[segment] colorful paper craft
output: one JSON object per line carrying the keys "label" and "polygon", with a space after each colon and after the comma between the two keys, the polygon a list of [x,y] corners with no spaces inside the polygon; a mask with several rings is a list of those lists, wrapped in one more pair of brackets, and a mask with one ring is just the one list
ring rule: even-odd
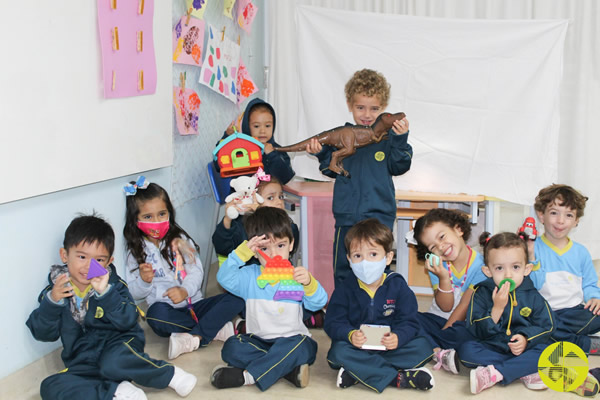
{"label": "colorful paper craft", "polygon": [[240,61],[237,79],[238,94],[237,95],[237,102],[238,104],[245,100],[245,99],[258,91],[258,89],[256,85],[250,76],[249,73],[242,60],[240,58]]}
{"label": "colorful paper craft", "polygon": [[207,6],[208,0],[186,0],[186,10],[192,9],[191,15],[198,18],[202,19]]}
{"label": "colorful paper craft", "polygon": [[108,273],[108,270],[103,267],[96,259],[92,258],[91,260],[90,258],[90,265],[88,271],[87,277],[86,277],[88,280],[96,277],[104,275]]}
{"label": "colorful paper craft", "polygon": [[233,19],[232,12],[233,7],[235,3],[235,0],[224,0],[223,16],[224,15],[231,19]]}
{"label": "colorful paper craft", "polygon": [[157,73],[153,37],[153,26],[154,0],[123,1],[97,0],[98,23],[102,60],[102,70],[105,98],[116,98],[152,94],[156,92]]}
{"label": "colorful paper craft", "polygon": [[245,30],[248,35],[250,35],[253,21],[256,14],[258,10],[257,6],[253,4],[251,0],[238,0],[238,6],[237,11],[238,19],[238,23],[241,28]]}
{"label": "colorful paper craft", "polygon": [[187,16],[183,16],[175,26],[173,32],[173,62],[183,64],[201,66],[202,61],[205,24],[204,20],[190,17],[188,22]]}
{"label": "colorful paper craft", "polygon": [[193,89],[177,87],[173,87],[173,102],[175,109],[176,124],[180,135],[198,134],[199,107],[201,102],[197,93]]}
{"label": "colorful paper craft", "polygon": [[262,289],[268,284],[280,284],[272,300],[290,300],[301,301],[304,295],[304,289],[302,285],[293,279],[294,268],[289,261],[284,259],[278,255],[272,258],[268,257],[263,251],[258,250],[261,256],[267,261],[263,271],[257,279],[258,286]]}
{"label": "colorful paper craft", "polygon": [[233,102],[237,104],[237,76],[240,58],[240,46],[236,43],[221,35],[216,33],[215,29],[209,24],[209,36],[206,48],[206,53],[200,74],[199,82],[207,86],[216,92],[221,94]]}

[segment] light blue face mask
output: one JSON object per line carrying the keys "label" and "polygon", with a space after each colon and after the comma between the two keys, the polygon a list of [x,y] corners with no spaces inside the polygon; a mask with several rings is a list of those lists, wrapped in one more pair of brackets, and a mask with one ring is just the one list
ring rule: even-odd
{"label": "light blue face mask", "polygon": [[351,268],[356,277],[366,284],[371,284],[375,282],[380,279],[387,265],[387,257],[383,257],[380,261],[373,261],[363,260],[357,263],[350,262]]}

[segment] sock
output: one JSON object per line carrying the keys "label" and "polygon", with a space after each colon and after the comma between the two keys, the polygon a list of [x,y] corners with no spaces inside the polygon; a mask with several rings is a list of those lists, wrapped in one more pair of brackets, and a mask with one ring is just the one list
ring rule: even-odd
{"label": "sock", "polygon": [[251,385],[255,384],[255,381],[253,377],[248,371],[244,370],[243,372],[244,380],[244,385]]}

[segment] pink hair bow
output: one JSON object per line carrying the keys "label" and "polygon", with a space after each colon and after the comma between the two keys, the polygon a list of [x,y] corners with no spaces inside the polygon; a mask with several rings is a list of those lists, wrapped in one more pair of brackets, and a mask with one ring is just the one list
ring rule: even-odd
{"label": "pink hair bow", "polygon": [[255,174],[259,181],[263,181],[268,182],[271,180],[271,176],[270,174],[266,174],[262,168],[260,167],[259,167],[256,174]]}

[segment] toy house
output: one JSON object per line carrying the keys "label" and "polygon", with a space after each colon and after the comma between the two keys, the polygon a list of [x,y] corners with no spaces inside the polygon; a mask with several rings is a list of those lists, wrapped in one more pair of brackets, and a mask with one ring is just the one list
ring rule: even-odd
{"label": "toy house", "polygon": [[213,152],[213,157],[220,167],[220,173],[223,178],[227,177],[251,174],[256,173],[259,167],[263,167],[262,156],[264,146],[260,142],[248,135],[241,133],[235,133],[220,142]]}

